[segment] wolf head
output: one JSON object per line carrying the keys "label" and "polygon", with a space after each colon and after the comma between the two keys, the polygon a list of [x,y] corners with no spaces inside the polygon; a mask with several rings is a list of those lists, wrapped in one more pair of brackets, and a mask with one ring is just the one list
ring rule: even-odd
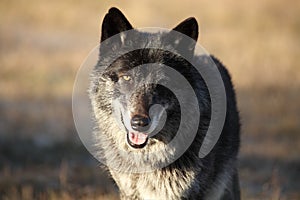
{"label": "wolf head", "polygon": [[[181,117],[181,105],[178,100],[175,90],[183,96],[183,105],[190,105],[190,100],[186,92],[187,89],[181,82],[170,75],[174,71],[179,73],[195,88],[199,83],[195,82],[194,74],[197,74],[191,65],[185,58],[192,58],[194,55],[194,50],[198,35],[198,25],[195,18],[188,18],[171,30],[182,34],[172,34],[166,31],[157,33],[141,32],[133,28],[132,26],[122,13],[117,8],[111,8],[104,18],[102,25],[101,41],[99,57],[99,61],[92,74],[92,79],[90,89],[90,97],[98,128],[101,129],[101,134],[97,136],[101,147],[107,155],[107,149],[112,149],[110,156],[116,157],[116,151],[129,152],[144,154],[148,152],[154,152],[162,148],[170,142],[175,135],[180,123]],[[172,81],[173,91],[165,86]],[[135,46],[139,47],[132,51],[126,51]],[[152,48],[154,44],[165,48]],[[193,39],[185,40],[184,37],[189,37]],[[172,51],[165,51],[166,47]],[[190,113],[192,122],[193,113]],[[145,163],[147,159],[145,156]]]}

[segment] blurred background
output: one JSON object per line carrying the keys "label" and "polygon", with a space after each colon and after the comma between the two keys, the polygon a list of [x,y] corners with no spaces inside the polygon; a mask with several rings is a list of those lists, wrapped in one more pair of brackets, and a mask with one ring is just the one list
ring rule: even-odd
{"label": "blurred background", "polygon": [[240,176],[243,199],[300,199],[300,70],[299,66],[300,60],[300,1],[266,0],[239,1],[229,0],[196,1],[190,0],[113,1],[95,0],[84,1],[74,0],[54,1],[38,0],[0,0],[0,177],[0,199],[118,199],[117,189],[100,165],[85,149],[79,139],[74,126],[71,107],[72,88],[77,71],[91,49],[98,44],[100,33],[100,24],[105,14],[112,5],[120,8],[135,27],[159,27],[172,28],[187,17],[195,16],[200,24],[200,43],[211,53],[217,56],[229,69],[237,92],[238,104],[242,119],[242,139],[240,155]]}

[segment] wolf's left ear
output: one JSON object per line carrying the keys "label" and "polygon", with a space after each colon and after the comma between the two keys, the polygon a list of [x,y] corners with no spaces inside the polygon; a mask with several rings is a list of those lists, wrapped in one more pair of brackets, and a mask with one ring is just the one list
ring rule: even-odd
{"label": "wolf's left ear", "polygon": [[198,37],[198,24],[195,18],[194,17],[190,17],[182,22],[173,29],[174,30],[179,32],[188,36],[196,41],[197,41]]}
{"label": "wolf's left ear", "polygon": [[[192,17],[185,20],[175,27],[173,30],[174,31],[180,32],[181,34],[175,34],[171,32],[171,34],[169,34],[169,43],[181,54],[187,58],[191,58],[194,54],[194,51],[198,37],[198,24],[195,18]],[[188,37],[190,38],[186,38],[182,35],[183,34]]]}
{"label": "wolf's left ear", "polygon": [[119,9],[113,7],[111,8],[110,8],[108,12],[105,16],[102,25],[102,29],[101,38],[100,42],[101,42],[112,36],[128,30],[133,29],[132,25],[129,22]]}

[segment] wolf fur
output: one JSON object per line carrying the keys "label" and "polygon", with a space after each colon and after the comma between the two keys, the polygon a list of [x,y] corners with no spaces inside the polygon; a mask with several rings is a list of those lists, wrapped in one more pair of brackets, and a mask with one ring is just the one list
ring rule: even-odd
{"label": "wolf fur", "polygon": [[[92,73],[89,94],[97,127],[95,133],[98,152],[108,165],[109,171],[119,188],[121,199],[204,199],[240,199],[239,185],[237,167],[237,157],[239,146],[239,138],[240,126],[235,94],[229,73],[220,61],[210,55],[217,66],[223,80],[226,92],[227,106],[226,117],[221,136],[211,152],[205,158],[199,158],[198,153],[210,121],[211,109],[211,101],[207,87],[201,76],[193,68],[189,62],[169,52],[146,48],[150,43],[166,44],[161,39],[166,37],[168,33],[143,33],[136,31],[136,40],[143,43],[144,49],[140,49],[122,56],[109,66],[106,57],[115,50],[130,44],[126,42],[126,34],[121,34],[117,44],[110,44],[106,47],[101,47],[98,63]],[[199,126],[196,136],[192,143],[180,158],[165,167],[142,173],[131,173],[117,169],[143,168],[149,166],[154,166],[158,162],[164,162],[172,152],[160,153],[148,160],[147,154],[163,147],[173,137],[176,132],[180,118],[180,109],[174,95],[166,89],[155,85],[143,87],[133,95],[128,95],[130,89],[121,80],[126,71],[144,63],[162,63],[179,71],[191,84],[197,96],[201,115]],[[113,115],[113,105],[119,105],[121,109],[121,115],[127,112],[131,113],[130,117],[136,113],[144,116],[149,115],[148,110],[151,104],[160,104],[164,106],[168,114],[167,122],[163,129],[154,138],[148,138],[148,142],[145,147],[135,149],[129,145],[126,139],[126,127],[121,130]],[[101,42],[117,34],[134,29],[122,13],[117,8],[111,8],[104,18],[102,26]],[[173,29],[190,37],[196,41],[198,37],[198,28],[197,21],[193,18],[188,18]],[[163,72],[154,72],[150,70],[144,79],[159,80],[163,78]],[[198,56],[193,54],[193,49],[189,49],[191,58],[200,64],[205,62],[207,56]],[[140,156],[141,160],[136,160],[132,153]],[[184,45],[179,42],[174,43],[174,50],[177,45]],[[106,68],[105,72],[100,71],[101,66]],[[144,41],[145,35],[150,39]],[[112,163],[116,168],[110,168]],[[191,120],[193,115],[191,112]]]}

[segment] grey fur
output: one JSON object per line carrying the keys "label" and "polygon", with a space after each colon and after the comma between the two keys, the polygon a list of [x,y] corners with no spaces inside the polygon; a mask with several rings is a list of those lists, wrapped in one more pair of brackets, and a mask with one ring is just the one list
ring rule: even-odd
{"label": "grey fur", "polygon": [[[203,80],[195,71],[191,71],[188,63],[175,56],[151,49],[147,49],[147,45],[153,43],[166,44],[161,39],[166,37],[166,33],[157,34],[141,33],[137,31],[136,41],[143,42],[145,49],[119,58],[120,62],[116,62],[110,66],[107,66],[106,54],[100,48],[100,56],[99,61],[91,76],[91,83],[89,93],[97,126],[95,133],[99,156],[105,159],[109,166],[114,165],[116,167],[108,169],[120,190],[121,199],[193,199],[240,199],[237,166],[237,157],[239,146],[239,138],[240,126],[234,91],[229,74],[224,66],[215,58],[211,56],[218,68],[225,85],[227,100],[227,108],[225,124],[219,140],[211,152],[204,158],[199,158],[198,153],[210,120],[210,96]],[[126,64],[134,66],[138,61],[160,62],[176,68],[179,62],[183,66],[179,71],[187,76],[197,94],[201,117],[197,134],[191,145],[181,157],[166,167],[149,172],[139,173],[129,173],[131,168],[154,166],[164,158],[168,159],[170,152],[160,152],[149,160],[148,153],[164,146],[164,142],[169,140],[176,128],[175,124],[177,123],[176,102],[172,98],[166,99],[167,103],[163,103],[164,97],[158,98],[155,103],[162,103],[168,112],[174,112],[167,125],[160,133],[160,138],[150,138],[146,147],[139,149],[132,149],[126,142],[126,132],[116,122],[112,105],[116,105],[124,110],[137,110],[137,106],[142,106],[137,93],[136,98],[124,95],[127,102],[119,101],[120,97],[116,95],[116,84],[120,71]],[[112,8],[106,16],[102,26],[102,42],[111,36],[133,28],[119,10]],[[197,22],[191,18],[175,28],[175,30],[184,33],[196,40],[198,36],[198,29]],[[109,48],[113,51],[127,45],[135,45],[126,43],[126,36],[122,35],[118,44],[111,44],[103,48]],[[146,78],[157,80],[163,79],[163,72],[158,73],[149,71]],[[191,53],[192,58],[202,65],[208,58],[204,56],[196,56]],[[139,93],[142,95],[158,92],[154,88],[145,88]],[[107,70],[103,73],[99,69],[106,66]],[[139,155],[142,160],[135,160],[135,155]],[[146,38],[151,38],[146,41],[138,37]],[[117,170],[125,168],[129,171]],[[120,104],[111,104],[118,101]]]}

